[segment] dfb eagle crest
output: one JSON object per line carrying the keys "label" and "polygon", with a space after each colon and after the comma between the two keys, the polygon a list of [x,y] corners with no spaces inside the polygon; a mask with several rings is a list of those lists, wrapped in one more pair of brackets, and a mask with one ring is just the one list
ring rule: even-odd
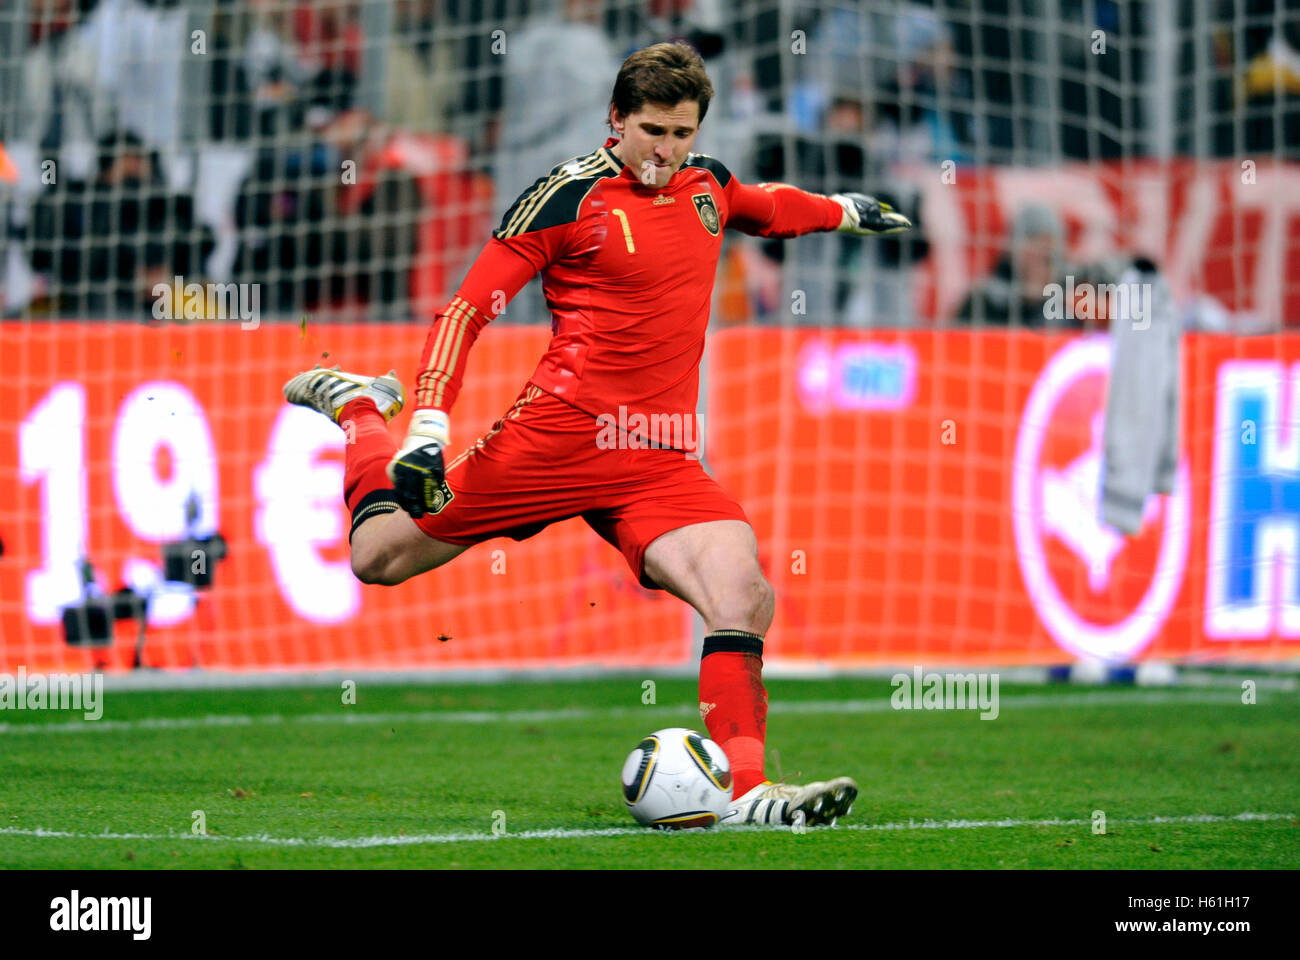
{"label": "dfb eagle crest", "polygon": [[702,223],[706,230],[713,236],[718,236],[720,229],[720,221],[712,193],[703,193],[692,196],[692,200]]}

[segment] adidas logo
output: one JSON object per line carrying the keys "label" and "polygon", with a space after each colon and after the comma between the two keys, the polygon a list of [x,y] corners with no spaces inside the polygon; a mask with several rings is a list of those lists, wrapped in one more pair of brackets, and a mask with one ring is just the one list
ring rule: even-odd
{"label": "adidas logo", "polygon": [[671,196],[667,196],[659,193],[653,201],[653,205],[666,205],[675,203],[675,198]]}
{"label": "adidas logo", "polygon": [[699,711],[702,720],[706,720],[708,715],[718,705],[715,703],[711,703],[699,702]]}

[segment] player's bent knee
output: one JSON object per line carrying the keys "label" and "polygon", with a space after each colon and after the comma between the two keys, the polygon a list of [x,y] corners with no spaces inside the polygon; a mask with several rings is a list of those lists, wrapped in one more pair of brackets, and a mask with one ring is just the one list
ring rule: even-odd
{"label": "player's bent knee", "polygon": [[760,574],[750,593],[750,619],[751,631],[763,636],[771,624],[775,608],[775,592],[769,582]]}
{"label": "player's bent knee", "polygon": [[351,567],[355,577],[364,584],[373,585],[395,586],[408,578],[397,558],[393,556],[393,551],[382,545],[363,544],[354,545],[351,556]]}
{"label": "player's bent knee", "polygon": [[761,578],[761,585],[759,593],[759,605],[757,611],[758,618],[762,623],[762,630],[757,632],[765,633],[773,618],[775,610],[775,590],[765,578]]}
{"label": "player's bent knee", "polygon": [[351,568],[354,575],[359,581],[365,584],[378,584],[382,578],[383,570],[383,565],[375,556],[354,550],[351,556]]}
{"label": "player's bent knee", "polygon": [[775,592],[761,572],[755,571],[753,575],[737,581],[725,591],[718,608],[709,619],[715,629],[741,629],[761,635],[765,634],[772,621],[775,607]]}

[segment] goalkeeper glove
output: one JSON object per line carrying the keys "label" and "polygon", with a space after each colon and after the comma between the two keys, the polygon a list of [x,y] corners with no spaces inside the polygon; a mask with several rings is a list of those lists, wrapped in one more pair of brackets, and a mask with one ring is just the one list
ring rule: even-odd
{"label": "goalkeeper glove", "polygon": [[387,466],[387,476],[393,484],[399,502],[412,518],[417,519],[440,508],[444,501],[441,491],[445,474],[444,462],[442,452],[449,440],[449,421],[446,413],[436,410],[418,410],[413,414],[406,441]]}
{"label": "goalkeeper glove", "polygon": [[913,227],[909,219],[896,211],[887,203],[861,193],[844,193],[831,196],[844,208],[844,215],[837,230],[857,235],[884,235],[905,232]]}

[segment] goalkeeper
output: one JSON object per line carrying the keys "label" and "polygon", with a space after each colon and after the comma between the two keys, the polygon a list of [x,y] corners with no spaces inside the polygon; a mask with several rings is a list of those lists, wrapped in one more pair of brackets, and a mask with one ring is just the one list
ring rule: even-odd
{"label": "goalkeeper", "polygon": [[[685,44],[661,43],[635,52],[623,63],[614,85],[608,121],[614,135],[590,154],[560,163],[517,198],[429,332],[415,379],[414,410],[406,442],[396,450],[385,427],[406,401],[395,375],[368,377],[319,368],[297,375],[283,389],[287,399],[354,426],[346,451],[344,495],[352,516],[351,565],[365,583],[392,585],[445,564],[478,542],[505,535],[521,541],[555,522],[579,516],[623,554],[633,573],[647,588],[665,590],[696,608],[706,624],[699,690],[702,720],[732,762],[735,798],[725,823],[832,822],[849,811],[858,788],[847,776],[802,787],[767,782],[764,772],[767,697],[761,678],[763,639],[774,614],[774,592],[759,568],[756,538],[741,507],[690,457],[650,436],[609,444],[607,423],[684,423],[695,417],[699,371],[724,228],[770,238],[836,230],[863,235],[899,233],[912,224],[886,205],[862,194],[817,195],[781,183],[741,185],[718,160],[690,152],[714,92],[699,55]],[[554,337],[516,402],[488,433],[449,460],[450,419],[469,351],[483,326],[540,270]]]}

